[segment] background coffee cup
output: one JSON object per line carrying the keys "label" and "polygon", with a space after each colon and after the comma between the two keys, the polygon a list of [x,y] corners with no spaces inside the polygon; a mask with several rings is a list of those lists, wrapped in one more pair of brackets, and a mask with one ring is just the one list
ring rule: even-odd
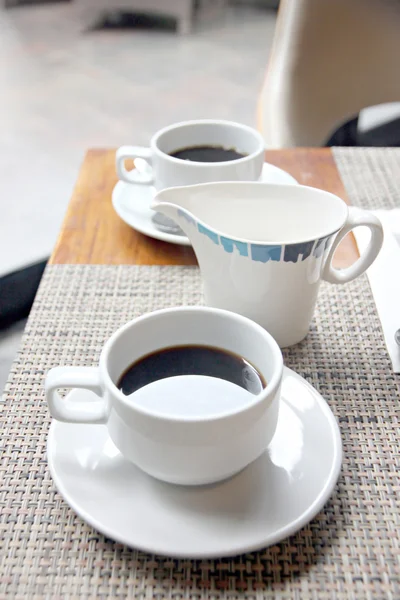
{"label": "background coffee cup", "polygon": [[[198,260],[204,283],[205,298],[207,305],[234,311],[253,319],[269,331],[281,347],[296,344],[307,335],[313,315],[320,283],[324,280],[334,283],[346,283],[361,275],[371,264],[379,253],[383,239],[383,228],[378,218],[368,211],[349,206],[340,198],[328,192],[311,187],[243,182],[221,182],[164,190],[158,193],[152,207],[176,221],[190,239]],[[343,270],[333,268],[332,259],[338,245],[345,235],[357,226],[367,226],[371,232],[370,244],[354,264]]]}
{"label": "background coffee cup", "polygon": [[[275,431],[278,414],[280,389],[283,367],[282,355],[275,341],[263,328],[246,318],[223,310],[201,307],[167,309],[147,314],[123,326],[111,337],[102,350],[98,367],[57,367],[49,371],[46,380],[46,397],[52,417],[61,421],[77,423],[106,423],[111,438],[122,454],[142,469],[157,478],[173,483],[193,485],[214,482],[233,475],[262,454],[269,444]],[[268,384],[259,395],[249,395],[249,400],[242,407],[200,416],[192,415],[189,404],[187,414],[180,416],[172,415],[161,409],[148,408],[134,399],[141,389],[127,397],[115,386],[122,373],[136,360],[159,349],[186,344],[195,344],[213,346],[241,355],[254,365]],[[61,398],[57,390],[66,387],[92,390],[95,402],[71,402],[68,397]],[[148,386],[148,392],[153,385],[157,393],[162,393],[164,379]]]}
{"label": "background coffee cup", "polygon": [[[152,137],[149,148],[130,146],[121,146],[116,153],[116,168],[119,179],[128,183],[153,185],[157,191],[169,187],[216,181],[257,181],[261,175],[264,158],[264,141],[260,133],[250,127],[238,123],[220,120],[195,120],[175,124],[161,130]],[[203,145],[220,146],[234,150],[246,156],[235,160],[223,162],[198,162],[184,160],[170,156],[170,153],[183,148]],[[148,162],[148,169],[144,169],[128,171],[125,166],[125,160],[140,158]]]}

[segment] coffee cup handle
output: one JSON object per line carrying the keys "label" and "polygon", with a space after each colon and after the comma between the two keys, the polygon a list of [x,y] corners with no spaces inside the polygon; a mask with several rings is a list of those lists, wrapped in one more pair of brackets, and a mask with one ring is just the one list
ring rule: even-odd
{"label": "coffee cup handle", "polygon": [[[154,180],[151,166],[152,160],[152,153],[150,148],[148,148],[137,146],[121,146],[116,153],[116,170],[119,179],[128,183],[131,183],[143,185],[148,185],[152,184]],[[146,169],[140,170],[136,168],[128,171],[125,166],[125,160],[128,159],[134,160],[140,157],[147,165]]]}
{"label": "coffee cup handle", "polygon": [[[379,219],[370,212],[356,207],[349,207],[348,217],[345,224],[336,236],[325,263],[322,278],[331,283],[346,283],[352,281],[366,271],[376,258],[379,253],[382,246],[384,234],[382,225]],[[368,246],[358,259],[349,267],[341,270],[333,268],[332,263],[333,256],[338,246],[344,237],[355,228],[361,226],[365,226],[369,228],[371,232],[371,237]]]}
{"label": "coffee cup handle", "polygon": [[[101,381],[99,368],[81,367],[55,367],[48,372],[45,383],[45,394],[51,416],[58,421],[76,423],[90,423],[95,424],[106,423],[108,418],[108,412],[106,402],[104,396],[104,388]],[[59,394],[57,390],[61,388],[74,388],[90,390],[99,397],[98,401],[90,402],[86,401],[78,402],[72,402],[68,399],[68,395],[63,399]]]}

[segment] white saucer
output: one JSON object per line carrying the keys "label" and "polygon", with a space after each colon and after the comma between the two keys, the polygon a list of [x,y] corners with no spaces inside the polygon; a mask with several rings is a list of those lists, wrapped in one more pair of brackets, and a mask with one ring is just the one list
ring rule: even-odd
{"label": "white saucer", "polygon": [[[170,243],[188,246],[192,245],[186,236],[168,233],[159,230],[154,224],[152,220],[154,213],[150,207],[154,192],[152,186],[149,186],[119,181],[114,188],[112,195],[112,201],[114,209],[120,218],[126,223],[134,229],[148,236]],[[262,173],[260,181],[279,184],[298,184],[294,177],[276,166],[265,163],[263,167]]]}
{"label": "white saucer", "polygon": [[[68,503],[84,520],[108,537],[130,546],[149,552],[177,557],[208,558],[232,555],[255,550],[276,543],[300,529],[318,513],[331,495],[340,471],[342,452],[339,428],[327,404],[317,391],[296,373],[285,367],[282,389],[282,399],[277,431],[267,452],[235,477],[220,483],[201,487],[184,487],[163,483],[147,475],[123,458],[110,439],[104,425],[74,425],[53,421],[50,430],[47,449],[50,472],[60,493]],[[70,394],[79,402],[89,392],[75,391]]]}

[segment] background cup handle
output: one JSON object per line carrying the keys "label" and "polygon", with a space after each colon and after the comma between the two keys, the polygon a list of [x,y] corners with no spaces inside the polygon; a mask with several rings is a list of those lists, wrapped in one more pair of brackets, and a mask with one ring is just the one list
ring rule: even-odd
{"label": "background cup handle", "polygon": [[[60,421],[76,423],[90,423],[95,424],[102,423],[106,423],[108,418],[108,411],[104,397],[103,386],[101,382],[99,368],[79,367],[55,367],[48,372],[45,383],[45,393],[51,416]],[[78,388],[90,390],[99,397],[99,401],[95,402],[72,402],[68,400],[68,395],[62,399],[57,390],[61,388]]]}
{"label": "background cup handle", "polygon": [[[152,152],[150,148],[135,146],[121,146],[116,153],[116,170],[119,179],[128,183],[133,183],[143,185],[148,185],[152,184],[154,179],[153,176],[151,164],[152,160]],[[137,158],[142,158],[147,164],[148,169],[145,170],[145,172],[135,169],[128,171],[125,166],[125,160],[128,159],[134,160]]]}
{"label": "background cup handle", "polygon": [[[383,233],[383,227],[379,219],[374,215],[368,211],[355,207],[349,207],[348,217],[344,226],[336,236],[325,263],[322,278],[331,283],[345,283],[353,280],[366,271],[376,258],[382,246],[384,234]],[[369,228],[371,232],[371,238],[367,247],[358,260],[353,263],[350,267],[340,270],[333,268],[331,263],[334,254],[338,246],[344,237],[353,229],[359,226],[365,226]]]}

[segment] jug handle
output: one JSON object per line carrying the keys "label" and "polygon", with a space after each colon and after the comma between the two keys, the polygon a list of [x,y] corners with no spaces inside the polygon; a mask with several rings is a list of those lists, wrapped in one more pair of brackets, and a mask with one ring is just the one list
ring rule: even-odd
{"label": "jug handle", "polygon": [[[349,207],[348,216],[344,225],[337,235],[333,243],[325,263],[322,278],[331,283],[336,283],[340,284],[350,282],[365,272],[374,261],[379,253],[383,243],[384,234],[382,224],[378,218],[370,212],[356,207]],[[332,260],[338,246],[345,236],[355,228],[360,226],[365,226],[369,228],[371,232],[371,238],[367,247],[362,253],[360,257],[352,265],[347,268],[339,270],[332,266]]]}

